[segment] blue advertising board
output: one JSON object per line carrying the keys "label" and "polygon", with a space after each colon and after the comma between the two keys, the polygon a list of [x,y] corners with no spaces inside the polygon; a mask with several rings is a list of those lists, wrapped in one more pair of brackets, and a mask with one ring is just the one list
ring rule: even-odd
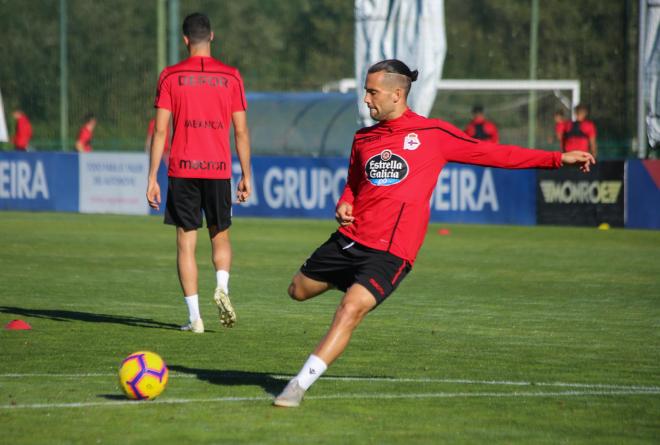
{"label": "blue advertising board", "polygon": [[[253,162],[253,195],[247,204],[234,206],[234,214],[240,216],[333,218],[335,206],[345,186],[348,159],[342,158],[254,157]],[[535,199],[534,190],[536,178],[534,170],[514,171],[453,164],[449,164],[442,171],[431,202],[431,221],[483,223],[520,224],[535,224]],[[233,178],[234,184],[240,177],[240,168],[236,160],[233,164]]]}
{"label": "blue advertising board", "polygon": [[0,152],[0,209],[5,210],[71,211],[76,213],[79,209],[79,183],[78,158],[77,154],[67,153]]}
{"label": "blue advertising board", "polygon": [[536,170],[509,170],[458,164],[449,164],[441,171],[431,203],[431,220],[438,222],[534,225],[536,221],[536,199],[534,190],[536,179]]}
{"label": "blue advertising board", "polygon": [[[235,205],[233,211],[234,215],[253,216],[284,217],[333,218],[335,206],[344,189],[347,172],[348,160],[344,158],[272,157],[255,157],[252,159],[253,193],[247,204]],[[233,163],[233,178],[234,187],[240,177],[240,166],[235,159]]]}
{"label": "blue advertising board", "polygon": [[660,229],[660,160],[649,160],[645,161],[637,160],[631,160],[627,162],[626,171],[626,211],[625,226],[631,228]]}
{"label": "blue advertising board", "polygon": [[[124,207],[118,207],[116,202],[129,200],[142,202],[145,198],[143,187],[135,187],[129,196],[113,196],[119,192],[110,187],[107,191],[97,190],[103,179],[121,179],[128,174],[122,166],[148,163],[136,155],[108,154],[88,155],[83,164],[77,153],[15,153],[0,153],[0,209],[105,212],[121,213]],[[348,163],[347,158],[331,157],[316,158],[304,157],[253,157],[252,162],[253,193],[248,203],[234,206],[233,213],[237,216],[314,218],[333,219],[335,206],[343,191],[346,179]],[[453,164],[449,164],[441,171],[431,203],[431,221],[476,223],[535,224],[535,171],[514,171]],[[162,202],[160,211],[151,213],[162,213],[166,202],[167,182],[166,169],[164,164],[159,171],[158,179],[161,186]],[[88,166],[107,166],[112,176],[104,170],[102,178],[96,169],[91,177]],[[240,174],[240,165],[234,159],[233,174],[234,188]],[[80,201],[80,196],[87,197],[85,203]],[[84,175],[86,186],[80,181]],[[133,210],[128,213],[142,213]]]}

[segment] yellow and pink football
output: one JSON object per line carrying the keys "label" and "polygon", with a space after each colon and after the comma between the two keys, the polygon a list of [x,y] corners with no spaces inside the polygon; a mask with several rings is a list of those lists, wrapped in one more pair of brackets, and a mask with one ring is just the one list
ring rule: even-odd
{"label": "yellow and pink football", "polygon": [[128,398],[138,400],[150,400],[155,398],[163,392],[168,380],[168,369],[164,361],[158,354],[147,351],[140,351],[131,354],[122,361],[119,370],[119,379],[121,387]]}

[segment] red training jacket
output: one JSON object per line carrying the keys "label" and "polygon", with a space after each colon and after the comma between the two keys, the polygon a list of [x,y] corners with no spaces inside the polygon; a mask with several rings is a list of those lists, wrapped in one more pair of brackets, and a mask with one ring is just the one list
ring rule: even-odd
{"label": "red training jacket", "polygon": [[238,70],[211,57],[193,56],[175,65],[167,67],[161,72],[154,107],[170,110],[172,114],[173,133],[169,158],[168,175],[172,177],[186,178],[231,179],[231,151],[229,138],[233,112],[248,110],[242,79]]}
{"label": "red training jacket", "polygon": [[474,119],[470,121],[465,130],[465,133],[471,137],[476,139],[483,140],[495,143],[499,143],[499,138],[497,126],[492,122],[488,120],[484,119],[480,120]]}
{"label": "red training jacket", "polygon": [[21,115],[17,120],[16,125],[16,129],[15,134],[12,140],[15,148],[23,151],[27,150],[30,141],[32,136],[32,128],[31,124],[29,120],[26,115]]}
{"label": "red training jacket", "polygon": [[592,137],[596,137],[596,128],[594,123],[590,120],[576,121],[567,120],[563,123],[562,132],[562,150],[565,152],[574,150],[589,152],[590,150],[590,140]]}
{"label": "red training jacket", "polygon": [[350,225],[339,229],[344,235],[365,246],[390,253],[396,256],[413,263],[424,239],[430,217],[430,200],[441,170],[447,162],[453,162],[514,169],[535,168],[559,168],[561,164],[561,153],[530,149],[514,146],[496,144],[471,138],[455,127],[441,120],[425,118],[408,110],[401,117],[358,130],[354,137],[346,186],[338,204],[345,202],[353,205],[354,222]]}

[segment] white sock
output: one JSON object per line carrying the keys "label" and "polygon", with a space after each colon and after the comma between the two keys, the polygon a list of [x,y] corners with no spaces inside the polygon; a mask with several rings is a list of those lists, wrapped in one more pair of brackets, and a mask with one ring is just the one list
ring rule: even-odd
{"label": "white sock", "polygon": [[300,386],[305,390],[306,390],[324,373],[327,368],[326,362],[312,353],[296,377]]}
{"label": "white sock", "polygon": [[229,272],[224,270],[217,270],[216,273],[217,283],[217,287],[220,288],[226,292],[228,292],[228,290]]}
{"label": "white sock", "polygon": [[201,318],[199,310],[198,298],[198,294],[189,296],[185,296],[184,299],[187,305],[189,313],[189,320],[191,323],[200,318]]}

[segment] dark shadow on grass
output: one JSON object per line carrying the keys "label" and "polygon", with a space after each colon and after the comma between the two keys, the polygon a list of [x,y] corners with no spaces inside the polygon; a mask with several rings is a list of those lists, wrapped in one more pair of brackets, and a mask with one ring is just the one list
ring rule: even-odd
{"label": "dark shadow on grass", "polygon": [[172,371],[196,376],[200,380],[206,381],[213,384],[228,386],[260,386],[266,392],[274,396],[278,394],[284,387],[288,381],[288,379],[277,377],[270,373],[229,370],[217,370],[201,369],[169,364],[168,368]]}
{"label": "dark shadow on grass", "polygon": [[[209,383],[228,386],[260,386],[269,394],[275,396],[281,392],[289,381],[289,377],[284,377],[280,374],[275,373],[255,372],[231,370],[214,370],[193,368],[177,365],[168,364],[169,371],[192,375],[196,376],[199,380],[208,381]],[[330,378],[363,379],[366,381],[372,378],[377,379],[383,379],[394,378],[390,376],[377,376],[373,375],[361,376],[333,376],[329,375]]]}
{"label": "dark shadow on grass", "polygon": [[101,394],[97,396],[109,400],[121,401],[130,400],[127,396],[123,395],[115,394]]}
{"label": "dark shadow on grass", "polygon": [[27,317],[40,318],[64,322],[79,321],[98,323],[108,323],[125,325],[137,327],[165,329],[181,329],[178,325],[170,323],[164,323],[152,319],[126,316],[103,314],[55,309],[34,309],[4,306],[0,306],[0,313],[4,313]]}

